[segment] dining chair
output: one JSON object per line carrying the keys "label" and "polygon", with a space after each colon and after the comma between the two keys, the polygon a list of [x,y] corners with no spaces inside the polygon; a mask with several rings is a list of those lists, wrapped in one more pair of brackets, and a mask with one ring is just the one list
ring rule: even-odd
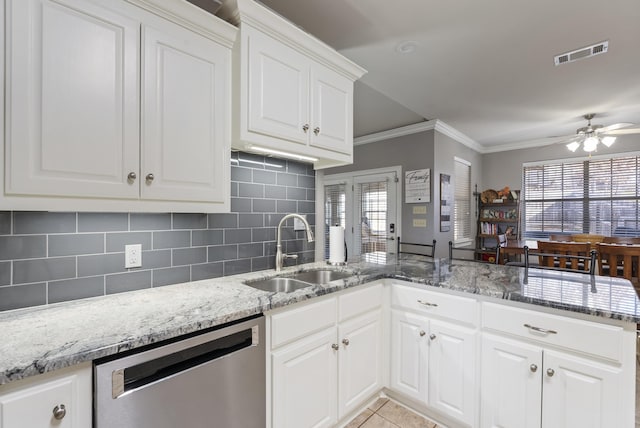
{"label": "dining chair", "polygon": [[569,236],[571,236],[571,240],[574,242],[580,242],[582,243],[587,242],[593,244],[595,250],[595,244],[599,243],[603,241],[605,237],[604,235],[592,234],[573,234]]}
{"label": "dining chair", "polygon": [[611,237],[604,237],[603,243],[610,244],[617,244],[636,245],[640,245],[640,237],[618,236],[613,236]]}
{"label": "dining chair", "polygon": [[614,277],[622,277],[631,281],[636,286],[640,284],[640,271],[639,267],[640,257],[640,245],[611,244],[605,243],[597,244],[599,266],[599,274]]}
{"label": "dining chair", "polygon": [[[455,247],[452,241],[449,241],[449,261],[456,260],[464,260],[485,263],[498,264],[500,257],[500,247],[499,245],[494,248],[486,249],[480,249],[473,247]],[[467,257],[464,257],[459,254],[467,254]],[[455,253],[456,257],[453,257]]]}
{"label": "dining chair", "polygon": [[588,242],[562,242],[538,241],[536,252],[530,252],[528,247],[525,246],[525,264],[529,266],[529,256],[538,256],[538,267],[586,273],[595,274],[595,269],[596,251],[591,249],[591,244]]}
{"label": "dining chair", "polygon": [[[427,244],[415,243],[401,241],[401,237],[399,235],[397,238],[397,254],[405,254],[420,255],[429,257],[433,258],[435,254],[436,240],[434,239],[431,244]],[[408,246],[407,251],[402,251],[403,246]],[[420,252],[418,251],[424,249],[424,252]]]}
{"label": "dining chair", "polygon": [[573,241],[571,235],[563,234],[551,234],[549,235],[549,239],[550,241],[563,242],[569,242]]}

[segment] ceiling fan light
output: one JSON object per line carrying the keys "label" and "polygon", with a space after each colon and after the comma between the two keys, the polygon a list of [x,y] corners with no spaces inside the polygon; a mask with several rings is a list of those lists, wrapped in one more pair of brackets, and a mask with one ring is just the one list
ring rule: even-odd
{"label": "ceiling fan light", "polygon": [[606,136],[602,138],[601,141],[606,147],[609,147],[615,142],[616,138],[617,137],[611,136]]}
{"label": "ceiling fan light", "polygon": [[585,139],[585,140],[583,144],[583,150],[587,152],[592,152],[596,150],[597,146],[597,145],[599,141],[597,137],[592,136]]}
{"label": "ceiling fan light", "polygon": [[570,151],[575,152],[578,148],[580,145],[579,143],[574,141],[568,144],[567,143],[567,147]]}

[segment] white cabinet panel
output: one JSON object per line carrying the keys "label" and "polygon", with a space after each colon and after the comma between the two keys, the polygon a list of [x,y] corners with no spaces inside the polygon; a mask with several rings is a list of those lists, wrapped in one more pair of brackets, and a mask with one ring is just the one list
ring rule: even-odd
{"label": "white cabinet panel", "polygon": [[331,347],[335,342],[335,327],[308,338],[301,340],[272,353],[272,393],[273,401],[272,408],[273,428],[292,428],[311,427],[316,428],[333,426],[337,420],[337,351]]}
{"label": "white cabinet panel", "polygon": [[139,24],[135,21],[86,1],[63,0],[56,2],[45,0],[8,1],[7,103],[6,176],[5,191],[10,194],[137,198],[139,191],[137,183],[126,180],[129,172],[139,173],[138,59]]}
{"label": "white cabinet panel", "polygon": [[[2,386],[0,390],[0,428],[23,428],[27,427],[42,428],[86,428],[92,425],[92,395],[91,386],[92,376],[90,364],[86,364],[79,368],[71,368],[49,373]],[[64,406],[64,415],[59,419],[55,418],[53,412],[56,407],[59,412]]]}
{"label": "white cabinet panel", "polygon": [[624,427],[622,391],[620,387],[621,370],[559,352],[544,350],[544,363],[542,404],[542,426],[551,428],[558,427]]}
{"label": "white cabinet panel", "polygon": [[144,82],[141,187],[141,197],[147,199],[222,202],[227,191],[228,182],[225,166],[229,164],[230,148],[226,131],[228,89],[225,84],[230,65],[230,53],[227,49],[210,40],[169,22],[157,22],[158,29],[146,25],[143,30],[144,50],[143,76]]}
{"label": "white cabinet panel", "polygon": [[348,154],[352,154],[353,124],[353,82],[348,79],[333,72],[316,63],[312,69],[312,83],[313,101],[310,137],[310,145],[316,147],[327,149]]}
{"label": "white cabinet panel", "polygon": [[541,407],[542,385],[540,377],[543,371],[542,352],[539,347],[498,337],[484,333],[482,343],[481,398],[482,396],[481,426],[487,428],[506,428],[510,427],[537,428],[541,427]]}
{"label": "white cabinet panel", "polygon": [[391,311],[391,369],[390,388],[426,404],[428,396],[428,345],[427,340],[428,322],[426,318],[396,310]]}
{"label": "white cabinet panel", "polygon": [[382,348],[381,344],[382,336],[381,320],[382,314],[380,310],[376,310],[369,313],[341,324],[338,330],[338,337],[340,348],[339,354],[338,409],[339,419],[355,410],[368,398],[382,388]]}
{"label": "white cabinet panel", "polygon": [[246,42],[249,46],[248,55],[248,127],[250,131],[306,145],[309,123],[309,63],[302,55],[282,44],[263,34],[248,27],[249,34]]}
{"label": "white cabinet panel", "polygon": [[475,331],[471,329],[440,321],[431,320],[429,328],[430,345],[429,358],[429,404],[444,413],[471,426],[475,420],[475,376],[476,372]]}

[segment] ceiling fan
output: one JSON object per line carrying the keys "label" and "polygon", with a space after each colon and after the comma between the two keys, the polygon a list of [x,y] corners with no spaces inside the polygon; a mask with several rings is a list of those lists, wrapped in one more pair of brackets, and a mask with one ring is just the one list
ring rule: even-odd
{"label": "ceiling fan", "polygon": [[574,152],[582,145],[584,151],[589,152],[595,151],[600,143],[604,144],[606,147],[610,147],[615,141],[617,135],[623,135],[640,133],[640,127],[636,127],[631,123],[619,123],[606,126],[598,124],[591,125],[591,121],[596,115],[593,113],[583,115],[588,122],[587,126],[576,129],[576,134],[561,140],[560,142],[565,143],[568,149]]}

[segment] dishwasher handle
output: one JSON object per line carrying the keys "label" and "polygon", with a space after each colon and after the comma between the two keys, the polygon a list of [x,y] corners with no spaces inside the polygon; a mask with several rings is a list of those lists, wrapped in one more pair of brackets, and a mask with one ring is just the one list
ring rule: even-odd
{"label": "dishwasher handle", "polygon": [[233,353],[258,345],[259,337],[259,325],[235,332],[192,347],[165,354],[149,360],[123,368],[113,370],[111,375],[112,385],[112,398],[116,399],[126,393],[143,387],[147,385],[200,365],[212,362]]}

